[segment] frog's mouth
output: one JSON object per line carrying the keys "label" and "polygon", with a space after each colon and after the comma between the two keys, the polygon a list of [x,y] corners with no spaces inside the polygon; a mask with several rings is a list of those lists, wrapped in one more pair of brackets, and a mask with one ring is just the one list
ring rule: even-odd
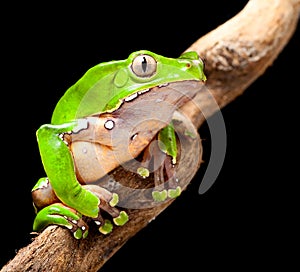
{"label": "frog's mouth", "polygon": [[122,103],[131,102],[129,103],[138,102],[142,102],[146,104],[153,103],[160,103],[162,102],[169,103],[178,108],[190,100],[191,100],[203,89],[204,85],[204,81],[190,80],[186,80],[184,81],[180,81],[158,85],[158,86],[141,90],[129,96],[122,100]]}

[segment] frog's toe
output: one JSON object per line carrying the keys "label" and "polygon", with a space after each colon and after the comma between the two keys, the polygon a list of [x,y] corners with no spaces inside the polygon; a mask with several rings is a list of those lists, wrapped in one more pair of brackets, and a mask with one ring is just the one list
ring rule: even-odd
{"label": "frog's toe", "polygon": [[99,228],[98,229],[101,233],[106,234],[110,233],[112,231],[113,227],[112,223],[107,219],[103,219],[102,215],[101,214],[99,210],[99,213],[97,217],[98,218],[93,218],[94,221]]}
{"label": "frog's toe", "polygon": [[[80,224],[74,225],[73,226],[73,227],[71,231],[73,232],[73,236],[77,239],[83,239],[87,237],[88,233],[88,228],[86,224],[78,223]],[[83,221],[82,219],[81,221]]]}
{"label": "frog's toe", "polygon": [[[111,221],[107,219],[103,219],[101,215],[99,213],[99,216],[95,219],[93,219],[98,226],[99,226],[99,230],[102,234],[106,234],[110,233],[113,229],[113,225]],[[113,223],[118,226],[122,226],[130,219],[125,211],[123,211],[117,213],[114,211]]]}
{"label": "frog's toe", "polygon": [[111,200],[110,198],[109,204],[112,208],[113,207],[117,205],[119,201],[119,197],[118,194],[114,193],[112,193]]}
{"label": "frog's toe", "polygon": [[110,220],[106,219],[103,224],[99,227],[99,231],[104,234],[106,234],[110,233],[113,229],[113,225]]}
{"label": "frog's toe", "polygon": [[75,220],[71,218],[67,218],[67,219],[70,223],[72,226],[72,228],[70,229],[73,234],[73,236],[77,239],[83,239],[87,237],[88,233],[88,229],[89,229],[87,224],[80,218],[79,220]]}
{"label": "frog's toe", "polygon": [[118,226],[123,226],[129,219],[128,215],[125,211],[121,211],[118,216],[113,218],[113,222]]}
{"label": "frog's toe", "polygon": [[168,195],[170,198],[174,198],[178,197],[181,193],[181,191],[182,191],[180,186],[178,186],[174,189],[168,189]]}
{"label": "frog's toe", "polygon": [[166,191],[165,189],[161,191],[154,191],[152,192],[152,196],[154,200],[154,201],[159,202],[165,201],[168,195],[167,189]]}

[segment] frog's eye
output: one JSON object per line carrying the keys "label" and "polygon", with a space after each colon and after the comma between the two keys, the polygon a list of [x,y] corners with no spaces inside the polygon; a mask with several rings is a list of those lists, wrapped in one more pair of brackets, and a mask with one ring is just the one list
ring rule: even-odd
{"label": "frog's eye", "polygon": [[143,54],[141,55],[139,55],[133,60],[131,68],[134,74],[139,77],[151,77],[156,71],[157,65],[156,61],[152,56]]}

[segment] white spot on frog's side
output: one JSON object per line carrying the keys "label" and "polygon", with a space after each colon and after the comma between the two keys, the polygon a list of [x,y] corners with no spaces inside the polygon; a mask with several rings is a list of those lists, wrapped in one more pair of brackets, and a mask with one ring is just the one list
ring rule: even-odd
{"label": "white spot on frog's side", "polygon": [[85,226],[82,226],[81,229],[84,230],[86,229]]}
{"label": "white spot on frog's side", "polygon": [[109,130],[113,129],[115,125],[114,121],[112,120],[108,120],[104,123],[104,127]]}
{"label": "white spot on frog's side", "polygon": [[169,83],[166,83],[158,85],[158,87],[165,87],[169,85]]}
{"label": "white spot on frog's side", "polygon": [[144,90],[138,91],[138,93],[139,95],[145,93],[149,91],[150,89],[149,88]]}
{"label": "white spot on frog's side", "polygon": [[102,224],[98,221],[95,221],[96,225],[100,225]]}
{"label": "white spot on frog's side", "polygon": [[65,135],[67,134],[70,135],[71,133],[72,132],[68,133],[62,133],[57,136],[64,142],[67,147],[69,144],[65,139]]}
{"label": "white spot on frog's side", "polygon": [[77,124],[77,125],[72,131],[73,133],[77,133],[82,130],[84,130],[88,128],[88,121],[85,119],[78,119]]}
{"label": "white spot on frog's side", "polygon": [[57,136],[68,146],[70,144],[64,139],[64,135],[69,133],[62,133]]}
{"label": "white spot on frog's side", "polygon": [[127,102],[134,100],[138,95],[138,93],[135,93],[125,98],[124,101]]}
{"label": "white spot on frog's side", "polygon": [[76,220],[72,220],[72,223],[77,224],[77,221]]}

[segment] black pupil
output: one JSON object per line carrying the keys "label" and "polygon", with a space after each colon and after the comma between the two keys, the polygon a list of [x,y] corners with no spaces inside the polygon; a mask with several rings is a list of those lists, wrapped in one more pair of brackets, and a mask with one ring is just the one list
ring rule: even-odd
{"label": "black pupil", "polygon": [[142,66],[143,73],[144,72],[146,72],[147,66],[147,62],[146,57],[143,57]]}

